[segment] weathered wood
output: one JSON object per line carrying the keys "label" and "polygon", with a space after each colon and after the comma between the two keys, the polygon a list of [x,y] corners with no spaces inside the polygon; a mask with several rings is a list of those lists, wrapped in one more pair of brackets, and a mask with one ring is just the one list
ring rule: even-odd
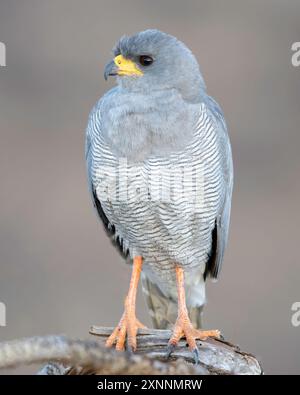
{"label": "weathered wood", "polygon": [[[210,338],[204,341],[196,341],[200,352],[200,365],[206,374],[241,375],[259,375],[263,374],[262,368],[256,358],[251,354],[241,351],[239,347],[223,340]],[[137,339],[137,347],[136,354],[146,356],[151,359],[167,362],[166,357],[166,348],[172,332],[168,330],[144,329],[139,329]],[[187,363],[193,363],[193,357],[188,348],[184,339],[180,341],[178,346],[168,359],[169,363],[177,360],[182,359]],[[91,334],[99,338],[100,344],[104,345],[106,339],[112,332],[113,328],[109,328],[93,326],[90,330]]]}
{"label": "weathered wood", "polygon": [[63,336],[47,336],[43,337],[36,337],[0,343],[0,368],[13,368],[25,364],[48,363],[37,373],[41,375],[81,375],[85,374],[92,375],[160,375],[202,375],[207,373],[203,367],[185,363],[179,360],[168,363],[161,362],[155,359],[151,359],[146,356],[136,355],[130,355],[105,348],[100,345],[98,341],[69,339]]}
{"label": "weathered wood", "polygon": [[158,330],[146,329],[140,330],[137,337],[138,347],[135,354],[117,352],[112,349],[108,349],[103,346],[106,339],[113,329],[93,326],[89,332],[97,337],[97,340],[87,340],[69,339],[63,336],[50,336],[30,338],[0,343],[0,368],[13,368],[22,364],[47,363],[39,373],[49,375],[113,374],[118,375],[134,374],[147,375],[151,374],[176,375],[226,375],[230,374],[237,375],[243,374],[254,375],[262,375],[262,369],[255,357],[250,354],[243,352],[236,346],[222,340],[210,339],[198,343],[200,354],[200,361],[199,365],[194,365],[192,356],[183,339],[170,357],[166,359],[166,348],[171,332],[166,330]]}

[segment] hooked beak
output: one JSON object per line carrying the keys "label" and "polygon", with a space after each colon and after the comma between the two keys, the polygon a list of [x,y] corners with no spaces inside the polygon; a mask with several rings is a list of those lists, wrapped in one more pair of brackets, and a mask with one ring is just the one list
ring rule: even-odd
{"label": "hooked beak", "polygon": [[117,75],[118,69],[118,68],[115,64],[114,60],[113,60],[110,62],[105,66],[104,75],[105,80],[107,80],[109,76],[113,76]]}
{"label": "hooked beak", "polygon": [[124,76],[141,76],[144,74],[143,73],[131,59],[128,59],[122,56],[123,55],[118,55],[110,62],[106,65],[104,72],[104,76],[105,80],[107,80],[109,75],[110,76],[117,76],[115,75]]}

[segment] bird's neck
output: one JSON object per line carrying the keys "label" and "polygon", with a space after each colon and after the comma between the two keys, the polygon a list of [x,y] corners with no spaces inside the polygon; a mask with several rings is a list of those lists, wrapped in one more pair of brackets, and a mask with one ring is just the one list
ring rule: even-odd
{"label": "bird's neck", "polygon": [[129,92],[125,90],[118,90],[117,94],[111,95],[105,106],[105,110],[102,115],[103,121],[103,134],[112,151],[120,157],[125,157],[132,161],[142,161],[152,156],[166,156],[172,152],[181,151],[188,143],[192,138],[199,111],[199,103],[189,103],[183,100],[181,96],[176,90],[158,91],[151,91],[151,94],[141,94],[137,92]]}

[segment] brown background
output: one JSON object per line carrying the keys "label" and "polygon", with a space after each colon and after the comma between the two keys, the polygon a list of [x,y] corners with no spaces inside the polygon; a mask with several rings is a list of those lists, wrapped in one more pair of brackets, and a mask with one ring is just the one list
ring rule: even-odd
{"label": "brown background", "polygon": [[[64,333],[73,336],[87,337],[90,324],[114,325],[120,317],[130,272],[108,242],[92,208],[86,182],[84,156],[84,132],[89,110],[95,102],[111,85],[103,80],[103,68],[111,56],[110,49],[119,36],[154,26],[175,35],[191,48],[199,60],[209,91],[222,105],[230,129],[235,165],[235,186],[230,241],[220,281],[208,286],[208,304],[205,317],[206,327],[220,327],[228,339],[259,356],[267,373],[300,373],[300,327],[296,328],[291,325],[291,304],[300,300],[299,277],[299,181],[300,69],[291,65],[291,44],[300,40],[300,3],[296,0],[215,1],[171,0],[158,1],[40,0],[0,0],[0,40],[7,44],[7,68],[0,68],[0,122],[1,132],[0,155],[1,196],[0,215],[0,299],[7,305],[7,328],[0,328],[0,340],[36,335]],[[138,307],[140,319],[150,323],[141,296]],[[24,368],[22,372],[37,370]]]}

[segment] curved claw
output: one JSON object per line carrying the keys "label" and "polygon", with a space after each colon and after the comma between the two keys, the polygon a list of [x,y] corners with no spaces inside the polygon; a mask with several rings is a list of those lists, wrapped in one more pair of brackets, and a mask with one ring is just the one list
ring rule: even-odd
{"label": "curved claw", "polygon": [[197,347],[193,349],[192,352],[194,360],[194,362],[196,365],[200,363],[200,355],[198,347]]}
{"label": "curved claw", "polygon": [[176,346],[174,345],[176,344],[170,343],[169,343],[167,347],[166,353],[166,357],[167,359],[171,357],[170,356],[174,351]]}
{"label": "curved claw", "polygon": [[128,335],[126,338],[126,347],[125,349],[126,357],[130,359],[132,356],[134,352],[135,351],[128,338]]}
{"label": "curved claw", "polygon": [[177,320],[174,327],[172,336],[168,344],[167,352],[168,358],[173,351],[175,347],[178,343],[181,338],[185,337],[190,350],[192,353],[196,365],[200,362],[200,355],[199,350],[196,343],[196,339],[205,340],[211,337],[220,338],[220,331],[216,330],[205,330],[207,331],[196,329],[194,328],[187,314],[182,314]]}

